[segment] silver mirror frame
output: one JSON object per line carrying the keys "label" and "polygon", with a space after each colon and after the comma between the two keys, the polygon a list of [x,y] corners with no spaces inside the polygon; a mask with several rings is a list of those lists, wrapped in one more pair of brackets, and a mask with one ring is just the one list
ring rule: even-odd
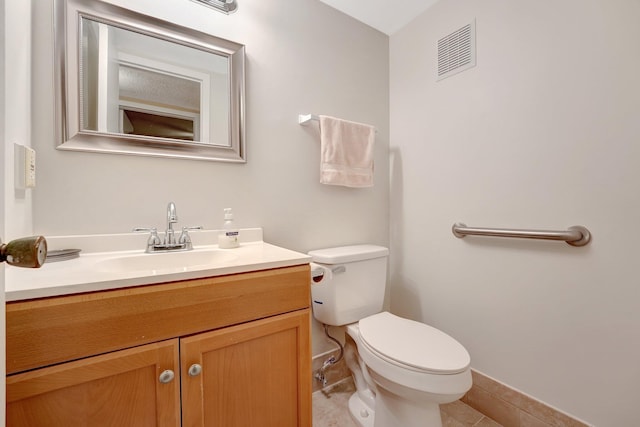
{"label": "silver mirror frame", "polygon": [[[242,163],[246,163],[245,132],[245,50],[243,45],[100,1],[92,0],[54,0],[55,116],[57,149],[62,150],[190,159]],[[87,18],[179,44],[228,57],[230,82],[229,146],[180,141],[174,139],[98,132],[81,128],[80,53],[79,38],[82,16]]]}
{"label": "silver mirror frame", "polygon": [[199,3],[219,11],[226,14],[230,14],[237,11],[237,4],[236,0],[191,0]]}

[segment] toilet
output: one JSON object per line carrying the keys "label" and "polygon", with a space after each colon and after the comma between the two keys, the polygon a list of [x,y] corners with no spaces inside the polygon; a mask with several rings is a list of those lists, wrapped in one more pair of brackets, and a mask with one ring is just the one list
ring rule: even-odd
{"label": "toilet", "polygon": [[357,391],[349,398],[349,412],[359,427],[442,427],[439,405],[457,400],[471,388],[470,356],[464,347],[453,338],[441,331],[428,325],[398,316],[382,310],[385,293],[388,248],[374,245],[354,245],[309,251],[311,258],[311,290],[313,315],[321,323],[333,326],[346,326],[347,339],[344,356],[354,379]]}

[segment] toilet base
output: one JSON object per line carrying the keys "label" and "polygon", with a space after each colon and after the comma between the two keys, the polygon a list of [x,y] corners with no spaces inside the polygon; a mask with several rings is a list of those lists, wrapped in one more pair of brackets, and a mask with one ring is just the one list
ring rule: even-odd
{"label": "toilet base", "polygon": [[359,396],[357,392],[353,393],[348,402],[348,406],[350,414],[352,418],[358,427],[374,427],[374,410],[365,404]]}
{"label": "toilet base", "polygon": [[378,386],[375,404],[375,420],[374,427],[394,427],[398,426],[409,427],[443,427],[441,417],[439,404],[435,402],[424,401],[416,402],[406,398],[402,398]]}
{"label": "toilet base", "polygon": [[358,427],[395,427],[399,426],[408,427],[443,427],[438,403],[424,402],[418,405],[399,398],[393,394],[383,391],[381,395],[376,397],[376,409],[375,411],[364,403],[357,392],[353,393],[348,402],[349,412],[352,418]]}

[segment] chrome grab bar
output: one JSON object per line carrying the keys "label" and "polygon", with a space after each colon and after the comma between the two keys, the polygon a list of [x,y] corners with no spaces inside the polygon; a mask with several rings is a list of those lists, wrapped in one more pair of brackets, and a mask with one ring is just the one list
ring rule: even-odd
{"label": "chrome grab bar", "polygon": [[551,230],[551,231],[519,229],[482,228],[474,227],[468,227],[462,223],[455,223],[452,228],[453,233],[457,238],[462,238],[468,235],[521,238],[564,241],[571,246],[583,246],[589,243],[591,239],[591,235],[588,229],[582,226],[573,226],[568,228],[568,230],[558,231]]}

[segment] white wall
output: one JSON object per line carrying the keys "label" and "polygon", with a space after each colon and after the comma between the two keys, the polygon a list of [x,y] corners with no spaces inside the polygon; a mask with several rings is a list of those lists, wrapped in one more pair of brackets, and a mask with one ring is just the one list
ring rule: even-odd
{"label": "white wall", "polygon": [[[246,71],[247,163],[243,165],[209,162],[56,151],[53,136],[52,90],[53,80],[50,23],[51,8],[41,7],[35,13],[34,34],[33,85],[34,101],[33,142],[38,154],[38,185],[34,193],[34,231],[46,235],[113,233],[129,232],[134,226],[154,226],[164,231],[167,202],[175,201],[180,225],[202,225],[208,228],[221,228],[223,207],[232,207],[239,227],[263,227],[266,241],[303,252],[328,246],[368,242],[388,246],[388,137],[389,133],[388,68],[388,37],[315,0],[292,1],[280,0],[242,0],[236,13],[228,16],[191,1],[159,2],[155,0],[113,0],[112,3],[238,42],[246,45]],[[375,153],[375,186],[369,190],[319,185],[319,137],[317,126],[303,127],[297,124],[298,113],[328,114],[374,125],[378,128]],[[327,346],[320,338],[313,351],[322,352]]]}
{"label": "white wall", "polygon": [[[5,411],[6,391],[5,387],[6,365],[6,354],[5,302],[4,263],[0,263],[0,407],[0,427],[5,427]],[[4,31],[0,31],[0,164],[5,165],[6,152],[5,133],[5,55],[6,50],[5,43],[6,38]],[[5,235],[5,205],[4,188],[0,200],[0,241]],[[0,0],[0,21],[3,27],[6,25],[5,16],[5,0]],[[3,167],[3,173],[7,168]],[[3,185],[5,180],[3,178]]]}
{"label": "white wall", "polygon": [[4,162],[3,189],[5,205],[5,234],[4,239],[8,241],[15,238],[23,237],[32,233],[32,190],[16,190],[14,184],[14,143],[31,146],[30,116],[31,102],[30,96],[31,72],[30,68],[31,56],[31,42],[30,23],[31,5],[29,1],[5,1],[3,28],[5,55],[4,76],[2,80],[5,92],[5,108],[2,115],[5,121],[3,150],[5,155]]}
{"label": "white wall", "polygon": [[[634,225],[640,216],[640,51],[639,2],[632,0],[551,0],[516,2],[505,0],[442,0],[390,39],[391,171],[392,309],[398,313],[433,324],[457,338],[471,352],[473,368],[599,427],[640,425],[640,414],[637,410],[640,350],[640,291],[636,268],[639,252]],[[458,220],[470,226],[557,229],[580,224],[590,228],[594,239],[588,247],[574,248],[563,243],[466,237],[463,241],[452,236],[451,227]],[[477,67],[440,82],[435,82],[437,40],[477,19]]]}
{"label": "white wall", "polygon": [[[31,146],[30,121],[30,67],[31,45],[30,24],[31,5],[29,2],[0,0],[0,21],[2,29],[0,33],[0,163],[2,167],[2,188],[0,198],[0,238],[4,243],[16,238],[27,236],[32,233],[32,193],[28,190],[16,190],[14,186],[14,143]],[[0,426],[5,426],[5,359],[5,313],[4,278],[5,266],[3,262],[0,266],[0,382]]]}

